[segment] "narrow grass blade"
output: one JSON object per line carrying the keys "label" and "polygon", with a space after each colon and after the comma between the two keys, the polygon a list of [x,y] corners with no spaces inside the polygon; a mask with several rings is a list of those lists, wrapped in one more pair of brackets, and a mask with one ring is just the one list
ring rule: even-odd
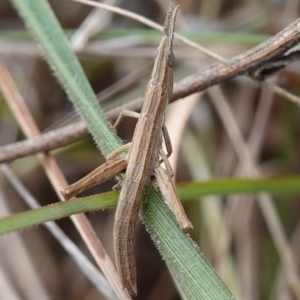
{"label": "narrow grass blade", "polygon": [[[202,196],[213,195],[224,195],[234,194],[267,192],[280,195],[300,194],[300,176],[287,176],[282,178],[268,178],[246,179],[230,179],[214,180],[203,182],[182,183],[177,185],[177,189],[180,196],[181,200],[185,201]],[[55,220],[72,215],[77,213],[94,211],[113,208],[117,204],[119,193],[115,192],[108,193],[79,198],[65,202],[61,202],[49,205],[38,209],[17,214],[0,220],[0,234],[27,228],[31,226],[38,225],[48,221]],[[151,193],[150,197],[155,197]]]}
{"label": "narrow grass blade", "polygon": [[144,204],[144,208],[142,211],[142,217],[150,234],[152,239],[161,253],[171,272],[183,291],[187,299],[202,300],[211,299],[218,300],[235,299],[228,289],[223,283],[202,254],[197,246],[188,235],[182,233],[172,213],[167,209],[162,209],[165,205],[155,193],[151,190],[151,202]]}

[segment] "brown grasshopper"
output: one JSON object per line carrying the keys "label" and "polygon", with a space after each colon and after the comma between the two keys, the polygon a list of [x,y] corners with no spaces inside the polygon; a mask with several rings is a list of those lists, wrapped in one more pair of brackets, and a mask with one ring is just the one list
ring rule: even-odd
{"label": "brown grasshopper", "polygon": [[[173,76],[174,56],[172,50],[172,42],[176,15],[178,7],[170,3],[164,28],[164,34],[157,51],[151,79],[147,86],[144,99],[144,103],[140,114],[130,111],[122,111],[114,126],[118,125],[123,117],[133,117],[138,119],[132,142],[118,149],[109,155],[107,162],[79,181],[62,191],[63,196],[68,199],[85,190],[118,175],[126,169],[125,175],[115,216],[114,233],[114,244],[117,270],[120,276],[122,283],[132,296],[137,295],[136,280],[136,272],[134,254],[134,235],[140,204],[150,183],[151,178],[155,179],[164,199],[176,218],[181,228],[185,232],[191,229],[192,225],[185,214],[172,179],[173,173],[167,157],[173,152],[169,136],[164,121],[165,109],[173,92]],[[128,156],[124,159],[116,158],[129,148]],[[167,155],[162,150],[163,137],[166,145]],[[166,170],[160,166],[161,161],[165,162]]]}

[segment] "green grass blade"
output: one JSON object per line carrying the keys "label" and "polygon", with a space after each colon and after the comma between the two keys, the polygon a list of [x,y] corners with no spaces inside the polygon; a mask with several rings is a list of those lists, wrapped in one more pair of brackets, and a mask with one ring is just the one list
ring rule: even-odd
{"label": "green grass blade", "polygon": [[238,179],[234,178],[228,179],[222,179],[198,182],[181,183],[177,184],[177,188],[179,195],[182,200],[187,199],[196,198],[200,196],[213,195],[219,195],[223,196],[240,193],[241,194],[246,193],[250,194],[262,192],[268,192],[273,194],[282,195],[286,195],[291,194],[300,193],[300,176],[286,176],[285,177],[263,178],[252,178]]}
{"label": "green grass blade", "polygon": [[144,204],[144,208],[142,211],[142,217],[150,234],[152,239],[163,256],[171,272],[174,276],[181,287],[187,299],[201,300],[212,299],[216,300],[235,299],[228,289],[223,283],[202,254],[197,246],[188,235],[182,233],[172,213],[167,209],[161,208],[166,206],[152,189],[151,194],[151,202]]}
{"label": "green grass blade", "polygon": [[8,233],[8,232],[25,229],[34,226],[42,224],[48,221],[52,221],[67,217],[73,214],[98,210],[111,208],[116,206],[118,197],[118,193],[108,193],[99,195],[96,199],[88,197],[84,198],[80,198],[72,200],[65,202],[60,202],[56,203],[36,209],[16,214],[12,216],[0,219],[0,234]]}
{"label": "green grass blade", "polygon": [[[244,33],[218,32],[206,32],[180,32],[183,36],[190,39],[194,41],[198,41],[202,43],[208,42],[213,43],[239,44],[252,45],[256,45],[266,40],[271,36],[261,34],[242,32]],[[123,39],[130,38],[135,38],[139,39],[156,41],[158,42],[161,38],[161,34],[155,30],[147,29],[130,29],[108,29],[103,31],[92,39],[95,40],[101,40],[121,38]],[[26,31],[22,30],[6,30],[0,32],[0,41],[25,41],[31,38],[30,34]],[[64,29],[64,34],[68,37],[70,37],[74,34],[75,30]]]}
{"label": "green grass blade", "polygon": [[[203,182],[182,183],[177,185],[178,192],[182,200],[186,201],[191,199],[214,194],[223,196],[233,194],[268,192],[274,194],[283,195],[300,194],[300,176],[287,176],[282,178],[268,178],[246,179],[228,179],[214,180]],[[112,208],[116,206],[119,194],[115,192],[110,192],[103,194],[90,196],[76,199],[65,202],[61,202],[49,205],[36,210],[32,210],[17,214],[6,218],[0,219],[0,234],[27,228],[34,225],[39,225],[47,221],[57,220],[77,213],[95,211]],[[152,226],[160,221],[158,221],[148,220]],[[161,208],[164,211],[168,209],[158,207],[157,214]],[[144,216],[148,225],[147,213]],[[144,209],[148,209],[146,206]]]}

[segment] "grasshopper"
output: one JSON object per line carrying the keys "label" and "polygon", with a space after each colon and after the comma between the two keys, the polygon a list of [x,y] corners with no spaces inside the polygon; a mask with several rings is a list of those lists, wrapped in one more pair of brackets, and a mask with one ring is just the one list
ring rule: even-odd
{"label": "grasshopper", "polygon": [[[172,152],[172,148],[168,132],[164,124],[165,110],[173,91],[173,77],[174,55],[172,51],[172,44],[177,8],[171,3],[169,7],[164,27],[164,34],[157,50],[151,78],[146,89],[143,106],[140,114],[130,111],[123,111],[118,118],[114,126],[116,128],[124,117],[133,117],[138,119],[132,142],[121,147],[108,156],[108,161],[79,181],[62,191],[63,196],[68,199],[89,188],[116,176],[121,172],[126,171],[116,211],[113,235],[117,270],[123,285],[133,297],[137,295],[136,278],[136,271],[134,255],[134,235],[140,204],[152,179],[155,180],[168,206],[173,213],[181,228],[185,232],[191,229],[192,225],[185,214],[172,179],[173,173],[168,158]],[[120,154],[129,149],[128,156],[124,159],[118,158]],[[162,151],[162,144],[164,138],[167,154]],[[165,162],[166,170],[160,166],[161,162]]]}

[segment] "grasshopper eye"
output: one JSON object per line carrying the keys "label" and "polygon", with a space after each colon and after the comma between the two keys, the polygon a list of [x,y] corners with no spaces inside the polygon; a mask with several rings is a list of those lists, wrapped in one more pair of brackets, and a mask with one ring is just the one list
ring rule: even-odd
{"label": "grasshopper eye", "polygon": [[168,59],[167,63],[169,68],[173,68],[175,63],[175,60],[174,55],[172,51],[173,50],[169,50],[168,52],[168,56],[167,60]]}

